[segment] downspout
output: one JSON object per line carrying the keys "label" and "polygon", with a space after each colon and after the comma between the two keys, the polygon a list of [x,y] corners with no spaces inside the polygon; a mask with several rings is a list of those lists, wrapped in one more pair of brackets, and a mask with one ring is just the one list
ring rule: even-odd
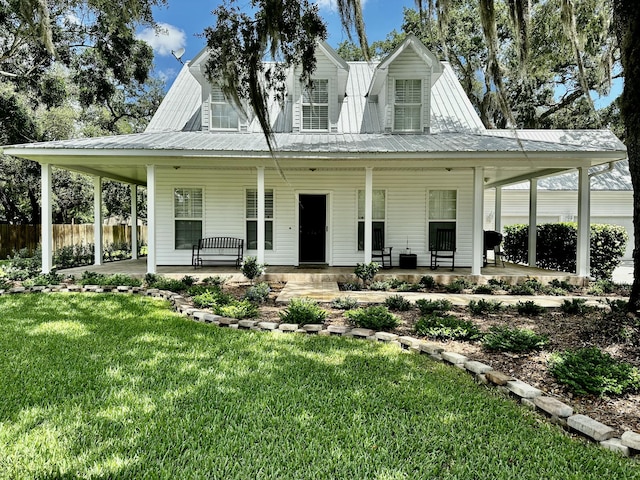
{"label": "downspout", "polygon": [[608,163],[607,167],[601,170],[596,171],[588,174],[588,175],[590,179],[603,174],[611,172],[615,167],[615,164],[623,160],[615,160],[617,161],[612,161]]}

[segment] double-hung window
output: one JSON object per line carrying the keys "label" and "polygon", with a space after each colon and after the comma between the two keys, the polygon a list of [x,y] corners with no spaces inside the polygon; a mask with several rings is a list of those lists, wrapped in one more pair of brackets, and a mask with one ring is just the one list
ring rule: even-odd
{"label": "double-hung window", "polygon": [[303,90],[302,109],[302,130],[316,130],[327,131],[329,128],[329,102],[328,79],[318,79],[313,81],[312,88]]}
{"label": "double-hung window", "polygon": [[211,129],[218,130],[238,130],[238,115],[235,109],[226,99],[220,87],[216,85],[212,85],[211,90]]}
{"label": "double-hung window", "polygon": [[[247,250],[257,250],[258,246],[257,234],[258,218],[258,196],[257,189],[246,189],[246,228]],[[274,198],[273,189],[265,189],[265,250],[273,250],[273,230],[274,208]]]}
{"label": "double-hung window", "polygon": [[419,79],[395,79],[395,86],[394,123],[394,130],[402,132],[422,131],[422,81]]}
{"label": "double-hung window", "polygon": [[456,229],[457,207],[457,190],[430,190],[428,195],[429,233],[429,248],[432,249],[432,243],[435,241],[437,229]]}
{"label": "double-hung window", "polygon": [[174,188],[174,243],[175,249],[191,249],[193,245],[197,244],[199,239],[202,238],[203,208],[203,188]]}
{"label": "double-hung window", "polygon": [[[376,237],[384,239],[386,211],[385,190],[373,190],[372,201],[372,243]],[[357,209],[358,219],[358,250],[363,252],[364,248],[365,214],[365,190],[358,190]]]}

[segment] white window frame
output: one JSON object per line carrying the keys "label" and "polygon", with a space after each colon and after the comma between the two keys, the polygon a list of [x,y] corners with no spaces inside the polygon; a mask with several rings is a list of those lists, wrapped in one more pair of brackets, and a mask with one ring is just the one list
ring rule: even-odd
{"label": "white window frame", "polygon": [[[364,234],[363,232],[362,244],[362,248],[360,248],[360,230],[361,232],[360,224],[364,225],[365,221],[364,216],[364,210],[360,213],[360,196],[361,194],[364,202],[366,202],[364,189],[358,189],[356,192],[356,243],[357,251],[364,251]],[[386,235],[387,231],[386,227],[387,207],[387,201],[388,197],[386,189],[373,189],[373,194],[375,197],[375,192],[383,192],[384,198],[384,218],[374,216],[373,212],[376,209],[372,209],[372,223],[383,223],[383,237],[386,244]],[[366,208],[363,204],[363,209]],[[362,230],[364,233],[364,228]]]}
{"label": "white window frame", "polygon": [[[457,220],[459,208],[459,198],[460,198],[458,189],[452,188],[436,188],[427,190],[426,197],[426,217],[427,215],[426,227],[427,247],[430,247],[431,243],[430,232],[430,226],[432,222],[445,223],[452,223],[454,227],[457,236],[458,231]],[[431,192],[455,192],[455,213],[454,217],[431,218]]]}
{"label": "white window frame", "polygon": [[[424,118],[424,91],[423,84],[424,80],[421,78],[393,78],[393,96],[394,100],[393,111],[393,131],[398,132],[409,132],[414,133],[423,131]],[[399,102],[398,97],[398,86],[399,82],[419,82],[420,102]],[[403,108],[413,108],[418,107],[419,113],[418,112],[417,126],[414,128],[406,128],[406,122],[407,116],[398,114],[398,109]],[[405,128],[397,128],[397,121],[402,118],[403,125]]]}
{"label": "white window frame", "polygon": [[[217,131],[238,131],[240,126],[240,118],[234,106],[225,98],[221,88],[217,85],[211,85],[210,108],[210,129]],[[235,126],[214,126],[214,119],[224,119],[227,118],[227,123],[230,125],[235,117]],[[224,108],[226,115],[215,116],[216,105],[219,108]]]}
{"label": "white window frame", "polygon": [[[188,245],[185,244],[179,248],[176,242],[176,237],[177,231],[176,225],[178,221],[189,221],[194,222],[199,221],[201,226],[200,229],[200,237],[204,236],[205,226],[204,222],[205,216],[205,189],[201,186],[172,186],[173,206],[173,242],[175,250],[190,250],[193,244],[197,243],[197,239],[192,239],[192,243]],[[186,190],[195,191],[199,190],[201,199],[200,212],[199,216],[193,214],[193,211],[190,207],[190,215],[178,215],[177,208],[177,190]]]}
{"label": "white window frame", "polygon": [[[275,204],[276,196],[274,188],[265,188],[265,244],[264,249],[270,251],[275,250],[274,246],[275,230]],[[253,251],[258,249],[249,248],[250,242],[248,228],[248,222],[256,222],[256,226],[258,218],[257,203],[257,188],[253,187],[247,187],[245,190],[245,200],[244,204],[245,218],[244,224],[246,239],[246,248]],[[256,202],[256,212],[255,216],[250,216],[248,211],[249,209],[249,192],[255,192]],[[272,236],[270,244],[266,234],[268,230],[266,226],[269,221],[271,224],[271,232]],[[270,213],[268,210],[268,194],[271,193],[272,204]]]}
{"label": "white window frame", "polygon": [[[326,100],[318,97],[318,93],[325,93],[313,88],[310,92],[304,85],[302,91],[302,97],[300,117],[300,131],[317,132],[324,132],[329,131],[330,127],[329,116],[330,83],[328,79],[313,79],[314,84],[321,81],[326,87]],[[310,126],[305,127],[305,109],[310,109],[311,113]],[[319,108],[326,108],[326,118],[319,114],[314,118],[315,110]],[[318,127],[314,127],[314,122],[317,117]],[[326,121],[326,127],[321,124],[323,119]]]}

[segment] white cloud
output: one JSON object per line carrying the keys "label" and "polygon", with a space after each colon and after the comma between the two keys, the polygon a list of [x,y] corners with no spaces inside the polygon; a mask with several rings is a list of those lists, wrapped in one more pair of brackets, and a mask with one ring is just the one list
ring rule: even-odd
{"label": "white cloud", "polygon": [[157,28],[146,28],[137,35],[137,38],[146,42],[151,46],[156,54],[166,56],[171,55],[171,52],[185,47],[186,43],[186,35],[184,31],[172,25],[164,23],[159,23]]}
{"label": "white cloud", "polygon": [[[337,11],[337,5],[336,0],[317,0],[316,3],[319,7],[321,9],[335,11],[333,12]],[[362,9],[365,5],[366,4],[366,0],[361,0]]]}

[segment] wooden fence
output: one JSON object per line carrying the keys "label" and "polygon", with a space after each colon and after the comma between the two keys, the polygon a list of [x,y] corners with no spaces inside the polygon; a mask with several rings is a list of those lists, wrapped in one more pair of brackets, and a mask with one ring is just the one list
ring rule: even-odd
{"label": "wooden fence", "polygon": [[[25,248],[32,250],[40,243],[41,235],[41,225],[14,225],[0,224],[0,259],[5,259],[15,251]],[[53,224],[53,245],[54,251],[66,246],[94,244],[94,224]],[[103,245],[106,247],[114,243],[131,243],[131,226],[125,225],[103,225]],[[147,226],[138,226],[138,243],[147,244]]]}

